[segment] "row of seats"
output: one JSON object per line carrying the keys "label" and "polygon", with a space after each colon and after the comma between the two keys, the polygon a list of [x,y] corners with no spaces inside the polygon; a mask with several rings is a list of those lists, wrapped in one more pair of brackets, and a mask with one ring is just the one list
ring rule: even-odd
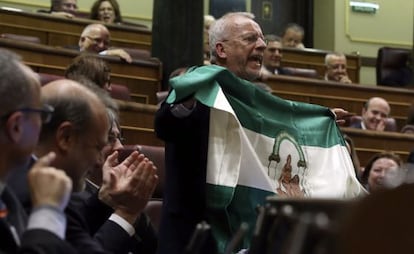
{"label": "row of seats", "polygon": [[[39,44],[41,43],[40,37],[25,35],[9,33],[2,33],[1,35],[0,33],[0,37],[3,38],[21,41]],[[141,49],[126,47],[120,47],[123,49],[134,59],[147,59],[151,58],[151,53],[149,50]],[[68,45],[62,45],[62,47],[66,46],[70,46]]]}
{"label": "row of seats", "polygon": [[[116,84],[111,84],[111,97],[115,99],[127,101],[131,101],[131,92],[130,94],[129,88],[124,85]],[[38,73],[40,78],[41,85],[44,85],[52,81],[61,79],[65,78],[62,76],[45,73]]]}
{"label": "row of seats", "polygon": [[[387,47],[383,47],[378,50],[376,65],[376,75],[377,85],[394,86],[403,86],[412,85],[414,81],[413,76],[412,64],[413,60],[411,51],[407,49]],[[286,67],[287,70],[294,76],[314,78],[319,78],[316,70],[303,68]],[[40,44],[40,38],[33,36],[8,33],[2,33],[0,37]],[[149,50],[122,47],[129,54],[130,54],[132,58],[141,59],[147,59],[151,57],[151,54]]]}

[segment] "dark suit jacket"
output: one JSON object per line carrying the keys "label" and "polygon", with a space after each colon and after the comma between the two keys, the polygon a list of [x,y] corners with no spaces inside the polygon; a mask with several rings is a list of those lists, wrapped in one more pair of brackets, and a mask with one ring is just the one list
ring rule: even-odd
{"label": "dark suit jacket", "polygon": [[[158,137],[165,141],[166,171],[166,179],[164,188],[162,217],[160,226],[159,237],[159,249],[158,253],[173,254],[180,254],[184,253],[184,249],[190,241],[191,236],[195,229],[197,223],[207,219],[205,188],[206,184],[206,171],[208,144],[209,122],[209,108],[197,102],[196,107],[190,116],[181,119],[174,117],[170,111],[170,105],[164,102],[156,113],[155,122],[155,130]],[[214,241],[210,235],[200,253],[216,253]]]}
{"label": "dark suit jacket", "polygon": [[[0,218],[0,252],[9,253],[37,253],[41,254],[52,253],[76,253],[75,251],[68,243],[61,239],[56,235],[47,230],[37,229],[25,230],[27,221],[27,216],[22,206],[11,190],[6,187],[1,196],[1,199],[7,207],[9,216],[6,218]],[[10,228],[10,224],[15,228],[22,245],[18,246],[15,238]]]}
{"label": "dark suit jacket", "polygon": [[7,184],[8,186],[18,199],[23,206],[23,207],[26,212],[26,214],[30,214],[32,205],[27,176],[29,171],[33,165],[36,160],[35,157],[32,156],[27,167],[22,168],[18,170],[11,171],[7,178]]}
{"label": "dark suit jacket", "polygon": [[76,247],[79,253],[150,253],[155,253],[157,246],[157,238],[154,230],[144,214],[135,226],[136,234],[131,237],[116,223],[108,219],[113,212],[111,208],[101,202],[98,198],[98,190],[91,185],[87,184],[86,190],[80,193],[76,193],[72,195],[70,202],[66,210],[66,213],[68,218],[67,239],[72,245]]}
{"label": "dark suit jacket", "polygon": [[[107,220],[113,211],[112,209],[101,202],[96,195],[92,195],[87,193],[81,193],[77,194],[72,194],[71,199],[65,211],[67,218],[67,225],[66,240],[80,253],[128,253],[130,244],[129,244],[134,238],[129,236],[120,226],[113,222]],[[8,184],[12,184],[14,189],[18,190],[20,202],[24,202],[26,212],[30,211],[31,207],[30,196],[27,179],[27,173],[30,167],[13,174],[8,180]],[[30,166],[34,163],[35,159],[32,159]]]}

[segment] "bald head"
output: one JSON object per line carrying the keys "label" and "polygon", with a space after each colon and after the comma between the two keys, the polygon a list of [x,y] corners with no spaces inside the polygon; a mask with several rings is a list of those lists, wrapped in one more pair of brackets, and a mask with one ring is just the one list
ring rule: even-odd
{"label": "bald head", "polygon": [[80,51],[86,51],[98,53],[104,50],[108,49],[110,41],[110,35],[109,31],[104,25],[100,24],[91,24],[87,26],[86,26],[83,31],[80,38],[79,43]]}
{"label": "bald head", "polygon": [[365,126],[366,129],[373,130],[383,131],[385,128],[385,121],[386,119],[389,115],[391,110],[388,102],[384,99],[380,97],[372,97],[367,101],[362,110],[362,114],[363,122]]}
{"label": "bald head", "polygon": [[36,150],[36,155],[41,156],[50,151],[54,151],[57,154],[52,166],[63,169],[72,180],[74,192],[83,190],[86,173],[90,170],[97,164],[102,162],[101,150],[107,143],[107,137],[109,132],[110,126],[106,108],[97,95],[86,87],[81,85],[75,81],[63,79],[52,82],[42,87],[42,97],[44,101],[54,107],[55,110],[51,121],[42,128],[38,146]]}
{"label": "bald head", "polygon": [[99,118],[107,118],[106,113],[105,106],[94,92],[82,85],[74,81],[66,79],[61,79],[49,83],[42,87],[41,94],[44,102],[54,107],[55,109],[54,115],[52,121],[44,126],[41,137],[45,137],[45,135],[53,133],[60,123],[64,121],[71,121],[78,130],[86,130],[94,119]]}

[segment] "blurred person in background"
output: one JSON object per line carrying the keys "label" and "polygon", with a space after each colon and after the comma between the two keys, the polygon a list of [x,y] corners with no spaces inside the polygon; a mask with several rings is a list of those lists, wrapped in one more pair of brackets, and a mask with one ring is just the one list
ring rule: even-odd
{"label": "blurred person in background", "polygon": [[122,23],[122,18],[120,10],[120,6],[116,0],[98,0],[93,3],[93,4],[90,11],[90,19],[97,20],[101,21],[106,24],[114,24],[114,23],[118,24]]}

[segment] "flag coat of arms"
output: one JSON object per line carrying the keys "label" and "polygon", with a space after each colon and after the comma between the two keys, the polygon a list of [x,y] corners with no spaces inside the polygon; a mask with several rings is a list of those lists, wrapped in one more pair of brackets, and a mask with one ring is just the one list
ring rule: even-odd
{"label": "flag coat of arms", "polygon": [[272,195],[291,197],[350,198],[360,195],[364,191],[355,176],[353,165],[340,130],[336,124],[334,115],[328,108],[316,105],[284,100],[265,91],[248,81],[239,78],[223,67],[212,65],[190,69],[186,74],[170,80],[172,91],[167,99],[167,103],[173,103],[194,94],[197,101],[210,107],[210,113],[206,191],[209,220],[220,251],[224,252],[227,244],[242,222],[248,222],[251,232],[246,236],[242,245],[248,248],[256,219],[256,205],[263,205],[267,196]]}

